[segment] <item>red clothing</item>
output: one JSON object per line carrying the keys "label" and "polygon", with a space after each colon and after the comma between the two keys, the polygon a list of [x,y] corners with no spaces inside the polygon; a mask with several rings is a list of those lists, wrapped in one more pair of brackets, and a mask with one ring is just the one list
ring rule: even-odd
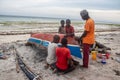
{"label": "red clothing", "polygon": [[70,50],[68,48],[64,47],[58,47],[56,50],[56,54],[57,60],[56,65],[59,69],[64,70],[68,69],[68,59],[72,58],[71,57]]}
{"label": "red clothing", "polygon": [[74,36],[74,29],[73,26],[68,27],[66,26],[65,25],[65,30],[66,34],[73,34],[72,36]]}
{"label": "red clothing", "polygon": [[83,67],[89,68],[88,67],[89,59],[90,48],[90,44],[87,44],[83,43]]}

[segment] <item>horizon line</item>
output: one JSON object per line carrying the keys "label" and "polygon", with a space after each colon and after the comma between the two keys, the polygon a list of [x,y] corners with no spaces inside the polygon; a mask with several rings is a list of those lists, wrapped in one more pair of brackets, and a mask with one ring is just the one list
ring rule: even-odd
{"label": "horizon line", "polygon": [[[48,19],[46,18],[51,19],[62,19],[60,20],[64,19],[62,20],[67,19],[69,19],[67,18],[62,18],[52,17],[46,16],[48,17],[43,16],[39,17],[41,16],[29,16],[23,15],[25,16],[21,15],[8,15],[0,14],[0,16],[13,17],[17,17],[30,18],[44,18]],[[99,24],[99,23],[102,24],[116,24],[120,25],[120,23],[115,22],[117,23],[113,22],[104,21],[96,20],[98,21],[94,21]],[[70,19],[75,21],[72,22],[76,21],[79,22],[77,21],[83,22],[79,20],[82,20],[80,19],[69,18]]]}

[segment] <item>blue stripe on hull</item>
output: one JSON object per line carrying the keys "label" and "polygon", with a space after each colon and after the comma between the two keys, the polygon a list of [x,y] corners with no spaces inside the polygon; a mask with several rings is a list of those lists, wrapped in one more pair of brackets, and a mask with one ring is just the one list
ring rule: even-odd
{"label": "blue stripe on hull", "polygon": [[[68,46],[69,50],[70,49],[72,55],[79,58],[83,58],[82,57],[81,53],[80,48],[79,46],[69,45]],[[42,46],[47,47],[48,46],[50,42],[43,40],[35,38],[30,38],[29,37],[28,42],[35,43],[40,45],[44,45]]]}
{"label": "blue stripe on hull", "polygon": [[31,38],[30,39],[29,37],[28,42],[32,42],[37,44],[41,44],[42,41],[37,39]]}
{"label": "blue stripe on hull", "polygon": [[44,45],[42,46],[47,47],[48,46],[50,42],[41,40],[39,39],[34,38],[30,38],[29,37],[28,42],[35,43],[40,45]]}
{"label": "blue stripe on hull", "polygon": [[72,55],[78,57],[78,58],[82,58],[81,51],[80,52],[80,47],[76,46],[68,45],[68,47],[70,50]]}

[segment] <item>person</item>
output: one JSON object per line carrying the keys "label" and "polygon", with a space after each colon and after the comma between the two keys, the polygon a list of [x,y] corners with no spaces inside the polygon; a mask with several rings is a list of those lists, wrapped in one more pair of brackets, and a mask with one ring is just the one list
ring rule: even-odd
{"label": "person", "polygon": [[64,28],[65,21],[63,20],[60,21],[61,26],[59,28],[58,33],[63,34],[65,34],[65,26]]}
{"label": "person", "polygon": [[47,50],[48,54],[46,60],[47,64],[46,62],[45,68],[48,68],[50,66],[52,66],[50,65],[56,62],[56,53],[55,52],[57,47],[58,47],[57,43],[59,42],[60,38],[58,35],[54,35],[53,40],[53,42],[52,43],[48,45],[48,52]]}
{"label": "person", "polygon": [[74,35],[74,28],[75,27],[71,26],[71,21],[72,20],[68,19],[66,21],[65,31],[66,33],[66,37],[73,37]]}
{"label": "person", "polygon": [[83,50],[83,65],[82,66],[86,68],[88,68],[89,59],[90,47],[93,43],[94,45],[95,40],[94,35],[94,29],[95,27],[94,20],[90,18],[87,10],[82,10],[80,13],[81,16],[83,20],[87,20],[86,21],[84,28],[84,31],[80,38],[79,39],[81,42],[82,40]]}
{"label": "person", "polygon": [[[67,47],[67,40],[64,36],[64,38],[62,38],[61,43],[62,44],[61,47],[56,48],[56,56],[57,60],[55,64],[56,68],[55,71],[58,72],[63,72],[63,74],[70,72],[75,69],[72,57],[70,53],[70,51]],[[78,64],[78,63],[77,62],[77,64]]]}

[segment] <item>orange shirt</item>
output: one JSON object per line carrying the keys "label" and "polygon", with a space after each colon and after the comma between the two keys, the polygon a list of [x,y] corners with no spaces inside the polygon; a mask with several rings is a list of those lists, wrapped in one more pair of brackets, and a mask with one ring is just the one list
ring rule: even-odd
{"label": "orange shirt", "polygon": [[83,38],[83,43],[92,44],[94,44],[95,40],[94,37],[94,25],[95,27],[94,22],[91,18],[87,20],[84,27],[85,31],[87,31],[87,35],[84,37]]}

